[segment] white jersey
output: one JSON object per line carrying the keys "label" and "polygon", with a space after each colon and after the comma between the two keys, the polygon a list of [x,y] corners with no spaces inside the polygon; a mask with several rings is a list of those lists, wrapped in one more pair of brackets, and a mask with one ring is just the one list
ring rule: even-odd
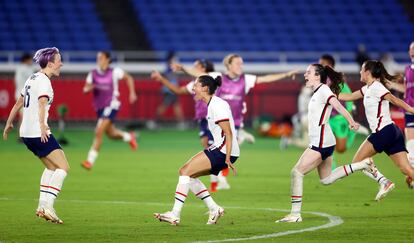
{"label": "white jersey", "polygon": [[[24,99],[23,108],[23,117],[22,122],[20,128],[20,137],[26,137],[30,138],[37,137],[41,137],[40,125],[39,118],[39,105],[38,100],[43,97],[48,98],[48,103],[45,108],[45,120],[41,123],[47,124],[48,114],[49,109],[51,104],[53,100],[54,95],[50,79],[43,73],[37,72],[27,79],[23,89],[21,91],[21,95]],[[48,133],[50,134],[50,130]]]}
{"label": "white jersey", "polygon": [[234,122],[230,108],[229,104],[224,100],[216,96],[212,96],[212,97],[208,105],[208,110],[207,115],[208,125],[209,129],[213,136],[214,142],[210,149],[217,148],[223,153],[226,154],[226,138],[219,124],[220,122],[225,121],[229,121],[233,137],[232,142],[231,156],[236,156],[237,158],[240,154],[239,146],[238,145]]}
{"label": "white jersey", "polygon": [[23,88],[27,79],[33,74],[34,70],[33,66],[32,65],[22,64],[18,66],[15,72],[14,80],[15,82],[15,95],[16,101],[20,96],[20,92]]}
{"label": "white jersey", "polygon": [[321,84],[314,92],[310,100],[308,107],[308,128],[310,145],[316,147],[323,148],[333,146],[336,144],[336,140],[329,124],[329,119],[332,111],[332,107],[329,103],[330,99],[335,97],[334,93],[331,90],[327,85]]}
{"label": "white jersey", "polygon": [[382,84],[378,81],[374,81],[370,86],[366,85],[361,88],[361,92],[363,96],[363,102],[365,110],[366,117],[368,121],[372,133],[375,133],[379,131],[384,127],[394,122],[391,118],[389,106],[389,101],[385,100],[384,97],[386,94],[390,93],[388,89]]}

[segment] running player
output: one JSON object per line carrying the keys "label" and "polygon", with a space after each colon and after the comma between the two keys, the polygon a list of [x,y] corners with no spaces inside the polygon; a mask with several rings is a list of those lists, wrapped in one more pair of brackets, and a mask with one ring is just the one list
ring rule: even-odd
{"label": "running player", "polygon": [[123,141],[129,143],[132,150],[136,150],[138,146],[135,136],[133,132],[128,133],[115,128],[114,121],[121,104],[118,99],[119,95],[118,84],[119,80],[126,79],[129,91],[129,103],[134,103],[137,99],[134,86],[134,81],[131,75],[127,73],[120,68],[116,67],[114,68],[110,67],[111,60],[109,52],[101,51],[97,53],[97,60],[98,68],[93,70],[88,75],[82,92],[87,93],[93,91],[93,103],[98,117],[98,121],[96,126],[94,139],[86,160],[81,164],[85,169],[90,170],[93,166],[98,156],[98,153],[102,144],[104,134],[106,133],[109,138],[114,139],[123,139]]}
{"label": "running player", "polygon": [[[343,74],[335,71],[328,66],[323,66],[319,64],[312,64],[307,69],[304,75],[307,87],[313,88],[313,95],[309,103],[308,114],[308,128],[310,144],[291,171],[291,213],[276,222],[302,222],[301,212],[303,188],[303,176],[317,168],[321,183],[325,185],[329,185],[338,179],[359,170],[368,169],[373,172],[374,170],[373,163],[370,159],[360,160],[359,162],[343,166],[332,171],[331,169],[332,157],[335,147],[335,138],[328,121],[331,113],[332,107],[345,117],[351,129],[357,130],[359,126],[353,119],[349,113],[341,104],[336,97],[340,92],[343,81]],[[326,84],[329,77],[330,81],[329,86]]]}
{"label": "running player", "polygon": [[[292,71],[284,73],[266,75],[262,76],[258,76],[250,74],[244,74],[243,67],[243,61],[242,57],[236,54],[229,54],[223,59],[223,63],[226,68],[226,73],[216,72],[207,73],[213,77],[221,76],[222,80],[222,86],[217,90],[216,95],[229,103],[234,119],[236,130],[240,128],[243,122],[243,105],[245,101],[245,98],[248,93],[256,84],[273,82],[294,76],[298,71]],[[204,74],[193,68],[187,68],[180,64],[174,63],[172,66],[173,70],[179,71],[183,71],[192,76],[197,77]],[[219,181],[217,189],[229,189],[230,187],[225,177],[228,173],[228,170],[224,170],[218,178]],[[211,182],[213,186],[217,179],[213,177]]]}
{"label": "running player", "polygon": [[153,216],[163,222],[167,222],[173,225],[178,225],[180,222],[180,213],[190,189],[198,198],[204,201],[209,209],[209,216],[207,224],[216,224],[218,219],[224,215],[224,209],[215,203],[205,186],[197,177],[213,174],[217,175],[222,169],[230,167],[236,176],[237,171],[233,164],[239,156],[240,152],[236,137],[234,122],[230,108],[227,102],[213,94],[221,84],[221,76],[214,79],[208,75],[201,75],[196,81],[193,88],[196,100],[201,100],[206,103],[208,107],[207,116],[208,125],[215,141],[212,146],[199,153],[194,156],[180,168],[179,173],[180,174],[175,196],[175,202],[172,210],[165,213],[155,213]]}
{"label": "running player", "polygon": [[[385,152],[406,176],[406,181],[409,187],[413,188],[412,179],[414,176],[414,169],[408,161],[407,152],[404,141],[404,137],[399,128],[395,125],[391,119],[389,105],[390,102],[396,106],[403,109],[410,114],[414,114],[414,109],[402,100],[396,97],[390,93],[386,86],[393,86],[392,82],[400,79],[401,75],[390,75],[381,62],[374,60],[369,60],[364,63],[360,72],[362,82],[367,83],[361,89],[350,94],[342,94],[338,97],[343,101],[356,100],[363,98],[366,116],[372,133],[368,137],[361,145],[354,157],[353,161],[358,161],[365,158],[373,156],[378,153]],[[382,176],[378,176],[378,181],[383,180]]]}
{"label": "running player", "polygon": [[67,175],[69,169],[69,165],[62,149],[52,134],[47,122],[48,118],[48,112],[54,97],[53,90],[50,79],[54,76],[60,76],[60,70],[63,65],[61,61],[61,56],[57,47],[39,49],[34,56],[35,61],[42,69],[27,79],[18,99],[12,109],[7,120],[4,130],[3,139],[7,141],[8,133],[13,129],[13,121],[18,111],[23,107],[23,119],[20,128],[20,136],[29,150],[40,159],[46,168],[42,174],[40,182],[40,190],[39,203],[36,212],[37,216],[61,225],[63,222],[57,215],[54,208],[54,203],[55,199],[61,191],[64,180]]}

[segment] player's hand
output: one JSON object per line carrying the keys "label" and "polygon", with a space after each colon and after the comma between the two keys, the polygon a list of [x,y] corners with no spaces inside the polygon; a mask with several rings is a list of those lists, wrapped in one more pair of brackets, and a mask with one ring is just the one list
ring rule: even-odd
{"label": "player's hand", "polygon": [[355,122],[350,124],[349,123],[349,128],[352,130],[357,131],[359,129],[360,125],[359,123]]}
{"label": "player's hand", "polygon": [[6,125],[3,132],[3,140],[7,140],[8,138],[8,134],[13,128],[14,127],[13,124],[6,124]]}
{"label": "player's hand", "polygon": [[45,143],[48,142],[48,138],[51,136],[47,133],[51,130],[50,129],[46,124],[42,124],[40,125],[41,135],[41,142]]}
{"label": "player's hand", "polygon": [[171,68],[174,72],[183,71],[183,65],[176,62],[172,62],[170,66]]}
{"label": "player's hand", "polygon": [[153,71],[151,74],[151,79],[153,79],[159,81],[162,79],[162,74],[161,76],[160,72],[156,71]]}
{"label": "player's hand", "polygon": [[136,102],[137,98],[137,96],[135,92],[131,92],[129,95],[129,100],[130,104],[132,104]]}
{"label": "player's hand", "polygon": [[290,77],[293,81],[294,80],[296,75],[299,71],[300,70],[291,70],[293,71],[289,71],[286,75],[288,76],[286,77]]}
{"label": "player's hand", "polygon": [[228,166],[228,167],[232,169],[234,177],[235,176],[237,175],[237,170],[235,166],[231,163],[231,161],[226,159],[226,163]]}

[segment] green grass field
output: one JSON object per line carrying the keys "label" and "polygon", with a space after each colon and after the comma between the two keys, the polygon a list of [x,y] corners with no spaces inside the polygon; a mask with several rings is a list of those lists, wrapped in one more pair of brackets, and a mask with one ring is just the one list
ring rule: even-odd
{"label": "green grass field", "polygon": [[[320,242],[324,241],[339,242],[414,242],[414,192],[408,189],[400,172],[384,154],[375,157],[380,170],[397,184],[395,190],[382,201],[378,203],[373,200],[377,192],[377,184],[360,173],[355,174],[330,186],[321,186],[316,171],[307,175],[304,181],[303,222],[295,224],[275,224],[275,220],[285,215],[290,208],[290,172],[303,150],[294,148],[283,151],[278,150],[278,139],[258,138],[255,145],[245,144],[241,147],[241,158],[237,161],[238,177],[229,176],[232,189],[213,194],[214,200],[226,209],[226,214],[217,225],[205,225],[208,216],[204,204],[192,195],[186,201],[181,217],[181,225],[177,227],[159,222],[152,217],[153,212],[163,212],[171,209],[180,166],[200,149],[196,130],[183,132],[171,131],[141,132],[139,151],[132,152],[127,144],[117,141],[105,141],[95,167],[90,172],[80,168],[80,163],[84,160],[92,140],[92,131],[70,131],[67,135],[71,145],[64,147],[71,169],[55,206],[60,217],[66,222],[62,225],[55,225],[36,218],[34,214],[37,204],[40,178],[43,168],[39,160],[21,144],[15,141],[13,133],[9,141],[0,141],[0,242],[185,242],[232,239],[274,234],[272,238],[260,238],[257,242]],[[319,212],[340,217],[344,223],[333,227],[306,232],[299,232],[304,229],[325,225],[329,222],[328,218],[306,212]],[[363,138],[358,138],[353,149],[338,157],[340,164],[349,162]],[[275,233],[294,231],[297,233],[279,236]],[[208,185],[210,178],[204,177],[203,181]]]}

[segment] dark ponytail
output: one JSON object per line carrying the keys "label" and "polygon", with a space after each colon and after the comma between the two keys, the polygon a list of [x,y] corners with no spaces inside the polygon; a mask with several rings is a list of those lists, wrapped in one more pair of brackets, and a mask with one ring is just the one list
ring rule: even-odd
{"label": "dark ponytail", "polygon": [[344,83],[344,74],[340,72],[336,72],[335,70],[328,66],[324,66],[320,64],[312,64],[315,68],[315,75],[320,76],[320,82],[324,84],[328,83],[327,82],[327,78],[331,79],[330,80],[330,84],[329,86],[333,93],[337,95],[338,96],[343,87]]}
{"label": "dark ponytail", "polygon": [[209,94],[212,95],[214,94],[217,88],[217,87],[221,86],[221,76],[216,76],[218,77],[214,78],[208,75],[203,75],[198,77],[198,81],[202,84],[203,88],[204,86],[208,86],[209,90]]}
{"label": "dark ponytail", "polygon": [[381,83],[385,86],[388,81],[393,82],[397,81],[403,78],[401,74],[394,75],[390,75],[385,68],[382,62],[374,60],[369,60],[364,62],[363,67],[364,67],[364,71],[369,71],[374,79],[379,79]]}

